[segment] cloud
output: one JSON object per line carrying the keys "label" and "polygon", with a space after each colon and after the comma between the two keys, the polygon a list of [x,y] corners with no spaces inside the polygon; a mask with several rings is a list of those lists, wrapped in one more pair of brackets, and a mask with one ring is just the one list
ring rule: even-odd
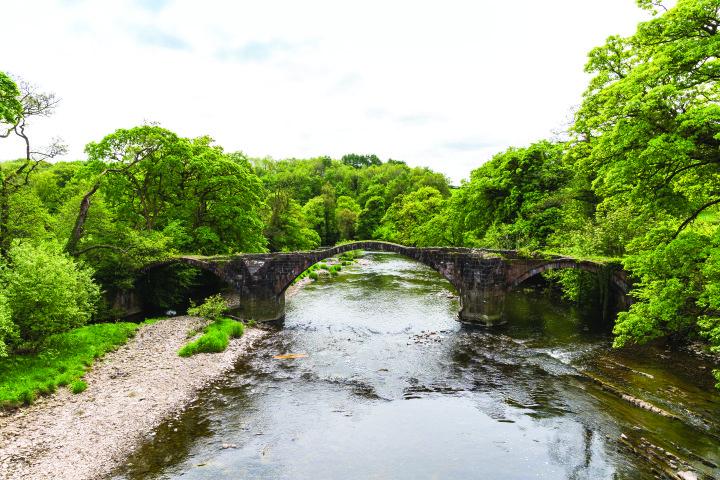
{"label": "cloud", "polygon": [[156,13],[166,8],[170,4],[170,0],[135,0],[135,2],[139,7],[152,12]]}
{"label": "cloud", "polygon": [[268,60],[279,53],[287,52],[295,48],[292,44],[277,39],[269,41],[251,41],[237,48],[229,49],[221,49],[217,54],[218,58],[225,60],[231,60],[245,62],[249,61],[258,62],[263,62]]}
{"label": "cloud", "polygon": [[477,151],[497,147],[503,145],[503,142],[495,140],[490,141],[479,139],[465,139],[463,140],[449,141],[442,145],[444,149],[449,150],[465,152]]}
{"label": "cloud", "polygon": [[413,125],[417,126],[426,125],[440,120],[442,118],[437,115],[421,113],[416,114],[400,115],[396,119],[399,123],[408,125],[413,126]]}
{"label": "cloud", "polygon": [[190,46],[186,41],[179,37],[150,26],[136,26],[129,29],[137,41],[143,45],[152,46],[175,50],[190,50]]}

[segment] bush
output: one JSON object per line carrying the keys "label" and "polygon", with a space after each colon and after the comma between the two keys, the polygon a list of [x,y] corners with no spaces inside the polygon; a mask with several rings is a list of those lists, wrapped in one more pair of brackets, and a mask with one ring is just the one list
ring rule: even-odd
{"label": "bush", "polygon": [[178,351],[178,355],[182,357],[188,357],[200,353],[218,353],[223,351],[227,348],[230,338],[239,338],[244,333],[244,327],[242,323],[237,321],[225,318],[220,318],[206,327],[203,331],[203,335],[196,340],[185,345]]}
{"label": "bush", "polygon": [[15,337],[16,329],[14,324],[12,321],[12,313],[6,297],[3,293],[0,293],[0,358],[8,356],[7,342],[11,341]]}
{"label": "bush", "polygon": [[317,280],[319,278],[319,274],[317,272],[313,271],[309,273],[309,277],[313,280]]}
{"label": "bush", "polygon": [[70,257],[62,252],[58,244],[48,243],[40,245],[32,245],[28,243],[14,243],[9,252],[9,264],[0,270],[0,281],[4,286],[7,300],[12,307],[12,319],[17,329],[20,341],[24,342],[26,347],[37,348],[40,342],[52,335],[85,325],[95,312],[100,296],[100,288],[93,282],[92,270],[76,262]]}
{"label": "bush", "polygon": [[78,394],[86,390],[87,388],[87,384],[85,381],[81,380],[76,380],[70,384],[70,390],[71,390],[73,394]]}
{"label": "bush", "polygon": [[221,318],[222,315],[228,307],[227,301],[219,294],[208,297],[200,306],[193,306],[187,310],[189,315],[201,317],[211,321],[215,321]]}

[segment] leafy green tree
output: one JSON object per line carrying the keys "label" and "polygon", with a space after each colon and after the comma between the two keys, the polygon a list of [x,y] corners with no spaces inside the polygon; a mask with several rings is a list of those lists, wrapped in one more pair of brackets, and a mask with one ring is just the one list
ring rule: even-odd
{"label": "leafy green tree", "polygon": [[539,248],[547,245],[548,238],[562,221],[563,190],[571,177],[570,169],[563,161],[563,145],[542,141],[525,148],[512,148],[495,156],[481,167],[472,172],[470,181],[462,187],[462,203],[457,206],[463,209],[463,219],[478,245],[500,248],[517,248],[522,247]]}
{"label": "leafy green tree", "polygon": [[320,245],[320,237],[309,225],[298,202],[292,199],[285,192],[276,192],[269,200],[271,213],[264,232],[268,240],[268,246],[271,251],[284,251],[307,250],[315,248]]}
{"label": "leafy green tree", "polygon": [[[262,236],[261,210],[263,203],[262,185],[245,157],[239,154],[227,155],[207,137],[186,140],[161,127],[147,125],[127,130],[118,130],[98,143],[91,143],[86,148],[97,180],[80,201],[80,209],[66,249],[70,252],[83,252],[78,246],[83,236],[91,199],[99,189],[117,221],[137,231],[172,232],[176,249],[211,254],[238,251],[263,251],[266,239]],[[112,243],[104,246],[117,249]]]}
{"label": "leafy green tree", "polygon": [[[603,198],[622,197],[625,202],[646,206],[661,215],[668,213],[678,218],[678,231],[684,229],[702,212],[720,202],[720,163],[717,152],[720,147],[720,88],[718,84],[720,65],[717,55],[720,47],[718,3],[714,0],[679,0],[675,6],[652,20],[640,24],[632,37],[611,37],[605,45],[592,50],[586,71],[594,75],[577,115],[574,127],[577,145],[584,153],[580,167],[594,173],[593,189]],[[651,2],[640,2],[645,8],[652,8]]]}
{"label": "leafy green tree", "polygon": [[341,158],[341,162],[354,168],[358,168],[367,167],[373,165],[381,165],[382,163],[380,159],[376,155],[372,154],[368,155],[350,154],[346,154]]}
{"label": "leafy green tree", "polygon": [[441,213],[445,205],[445,199],[437,189],[430,187],[423,187],[413,192],[397,197],[395,201],[388,209],[383,218],[382,225],[379,230],[381,237],[386,240],[408,245],[426,246],[434,240],[426,237],[426,224],[435,216]]}
{"label": "leafy green tree", "polygon": [[21,238],[38,240],[47,238],[52,222],[52,218],[42,202],[33,189],[29,188],[25,188],[16,192],[10,199],[8,235],[13,239],[19,239]]}
{"label": "leafy green tree", "polygon": [[100,297],[100,288],[93,282],[92,272],[89,268],[77,263],[70,257],[63,253],[57,244],[47,243],[36,245],[26,242],[15,242],[9,252],[9,265],[5,265],[0,273],[0,277],[5,295],[12,308],[12,319],[18,330],[20,340],[30,347],[36,347],[48,336],[82,326],[89,321],[95,310]]}
{"label": "leafy green tree", "polygon": [[385,205],[383,197],[376,195],[370,197],[365,203],[363,208],[358,217],[358,238],[363,239],[373,239],[375,231],[379,226],[385,213]]}
{"label": "leafy green tree", "polygon": [[7,138],[12,135],[20,139],[24,146],[24,157],[21,161],[0,163],[0,256],[6,256],[12,239],[10,232],[11,225],[10,220],[11,197],[29,184],[31,176],[44,161],[65,152],[66,148],[57,138],[49,146],[42,148],[34,148],[27,128],[34,117],[52,115],[58,102],[54,94],[38,92],[36,88],[28,83],[22,81],[19,86],[5,74],[0,71],[0,138]]}
{"label": "leafy green tree", "polygon": [[[619,315],[615,329],[617,345],[645,341],[667,335],[692,336],[703,333],[714,342],[718,340],[715,292],[720,281],[715,274],[718,227],[716,206],[720,203],[720,86],[720,62],[717,57],[720,46],[720,7],[715,0],[679,0],[674,7],[655,13],[655,18],[639,25],[635,34],[626,38],[615,36],[591,52],[586,71],[594,75],[576,117],[572,150],[576,170],[589,181],[593,194],[598,200],[592,223],[594,227],[582,236],[592,243],[593,231],[608,239],[617,253],[628,253],[624,263],[637,279],[633,293],[639,299],[628,311]],[[656,2],[640,1],[641,6],[653,10]]]}
{"label": "leafy green tree", "polygon": [[11,126],[16,124],[19,120],[22,114],[23,110],[22,102],[20,100],[20,91],[15,82],[6,74],[0,71],[0,126]]}
{"label": "leafy green tree", "polygon": [[360,207],[350,196],[341,196],[337,198],[337,203],[335,212],[338,231],[339,231],[341,240],[349,240],[354,239],[357,231],[358,217],[360,213]]}
{"label": "leafy green tree", "polygon": [[303,208],[303,213],[309,226],[317,232],[323,245],[332,245],[337,241],[338,237],[336,214],[336,198],[334,190],[328,183],[322,187],[322,194],[311,199],[307,202]]}

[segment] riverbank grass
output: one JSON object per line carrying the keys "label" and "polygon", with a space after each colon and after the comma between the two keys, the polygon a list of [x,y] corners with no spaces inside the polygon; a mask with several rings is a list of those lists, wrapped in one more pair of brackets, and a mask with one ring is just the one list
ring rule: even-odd
{"label": "riverbank grass", "polygon": [[71,385],[73,393],[80,393],[88,386],[80,379],[93,362],[108,352],[127,342],[144,323],[134,323],[120,322],[89,325],[68,332],[55,335],[47,339],[42,349],[36,353],[15,355],[0,360],[0,408],[11,408],[31,404],[38,396],[53,393],[58,387]]}
{"label": "riverbank grass", "polygon": [[211,323],[203,329],[203,334],[195,340],[185,345],[178,351],[178,355],[182,357],[188,357],[200,353],[218,353],[226,350],[231,338],[238,338],[242,336],[244,332],[244,327],[243,323],[232,319],[221,317]]}

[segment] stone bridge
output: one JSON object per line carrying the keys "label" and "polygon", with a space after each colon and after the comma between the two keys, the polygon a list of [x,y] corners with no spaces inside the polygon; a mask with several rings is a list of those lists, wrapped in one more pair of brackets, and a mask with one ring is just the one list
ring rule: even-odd
{"label": "stone bridge", "polygon": [[185,263],[213,273],[239,294],[240,308],[244,317],[262,321],[269,321],[283,318],[285,311],[285,290],[300,274],[312,265],[326,258],[351,250],[394,252],[422,263],[436,270],[457,289],[461,303],[460,320],[464,322],[488,325],[501,324],[505,295],[524,280],[548,270],[570,268],[599,272],[609,268],[609,281],[622,295],[629,291],[626,273],[620,268],[590,261],[558,256],[546,257],[524,257],[513,251],[442,247],[418,248],[377,241],[363,241],[343,244],[334,247],[301,252],[250,254],[211,257],[183,256],[148,265],[144,270],[176,263]]}

